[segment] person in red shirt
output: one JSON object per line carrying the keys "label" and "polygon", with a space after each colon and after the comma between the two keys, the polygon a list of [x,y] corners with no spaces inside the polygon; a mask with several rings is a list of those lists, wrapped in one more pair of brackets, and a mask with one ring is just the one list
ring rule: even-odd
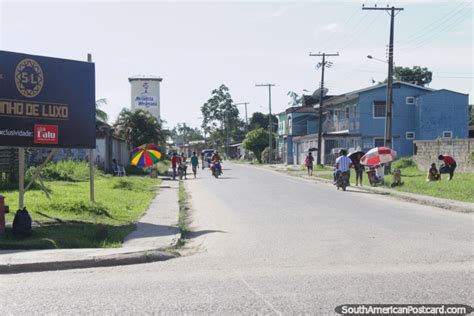
{"label": "person in red shirt", "polygon": [[438,158],[438,160],[440,160],[444,162],[444,164],[446,167],[450,176],[449,177],[448,181],[449,181],[453,178],[454,172],[456,168],[456,162],[453,157],[452,157],[448,155],[439,155]]}
{"label": "person in red shirt", "polygon": [[175,180],[176,176],[177,161],[177,157],[176,152],[173,152],[171,160],[172,169],[173,173],[172,172],[173,180]]}

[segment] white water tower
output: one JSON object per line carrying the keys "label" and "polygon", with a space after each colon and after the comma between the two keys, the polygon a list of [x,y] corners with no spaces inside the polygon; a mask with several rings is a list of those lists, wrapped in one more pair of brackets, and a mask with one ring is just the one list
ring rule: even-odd
{"label": "white water tower", "polygon": [[162,78],[155,76],[146,76],[139,75],[131,77],[128,79],[131,85],[131,110],[141,109],[149,112],[159,120],[160,120],[160,83],[162,80]]}

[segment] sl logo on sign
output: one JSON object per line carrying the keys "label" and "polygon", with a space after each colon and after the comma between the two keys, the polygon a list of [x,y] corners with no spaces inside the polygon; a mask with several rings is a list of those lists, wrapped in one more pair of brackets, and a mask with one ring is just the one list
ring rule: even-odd
{"label": "sl logo on sign", "polygon": [[58,144],[58,126],[56,125],[49,125],[35,124],[34,127],[34,143],[47,144]]}
{"label": "sl logo on sign", "polygon": [[15,80],[16,86],[19,92],[25,97],[31,98],[37,96],[41,92],[43,85],[44,81],[44,77],[43,72],[39,64],[35,60],[27,58],[29,59],[23,59],[17,66],[15,72]]}

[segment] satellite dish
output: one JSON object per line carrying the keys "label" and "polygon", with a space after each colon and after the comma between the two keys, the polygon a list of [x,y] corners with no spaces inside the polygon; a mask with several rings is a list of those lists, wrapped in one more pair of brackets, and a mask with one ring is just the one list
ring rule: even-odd
{"label": "satellite dish", "polygon": [[[319,100],[321,95],[321,89],[319,88],[317,89],[313,92],[312,97],[314,99]],[[328,90],[327,88],[323,88],[323,97],[327,95]]]}

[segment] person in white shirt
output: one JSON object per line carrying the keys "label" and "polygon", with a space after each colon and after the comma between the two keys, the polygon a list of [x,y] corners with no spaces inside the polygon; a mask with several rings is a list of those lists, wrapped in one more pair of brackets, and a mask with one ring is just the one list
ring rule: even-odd
{"label": "person in white shirt", "polygon": [[350,172],[350,167],[352,166],[352,162],[350,158],[347,157],[347,152],[345,149],[341,149],[340,154],[340,155],[336,160],[336,169],[334,173],[334,181],[335,183],[338,177],[341,172]]}
{"label": "person in white shirt", "polygon": [[383,164],[380,164],[379,166],[375,168],[375,174],[377,178],[378,181],[383,182],[384,180],[384,168]]}

